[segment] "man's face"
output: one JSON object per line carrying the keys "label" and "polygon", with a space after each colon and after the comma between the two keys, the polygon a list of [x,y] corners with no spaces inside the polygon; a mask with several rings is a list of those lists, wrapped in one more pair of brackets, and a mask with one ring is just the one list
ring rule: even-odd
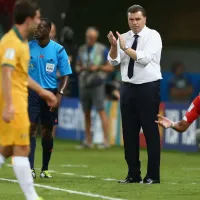
{"label": "man's face", "polygon": [[98,35],[97,31],[93,30],[88,30],[86,33],[86,43],[88,46],[92,46],[96,43],[98,36]]}
{"label": "man's face", "polygon": [[30,33],[31,33],[35,32],[37,28],[41,21],[40,19],[41,17],[40,11],[38,10],[37,9],[36,14],[33,18],[29,18],[28,20],[29,28],[28,28]]}
{"label": "man's face", "polygon": [[146,17],[144,17],[141,11],[139,11],[135,13],[128,13],[128,23],[131,30],[136,34],[140,32],[144,27],[146,23]]}
{"label": "man's face", "polygon": [[44,39],[48,37],[49,37],[50,30],[49,29],[47,26],[45,21],[40,21],[42,22],[38,25],[37,29],[34,34],[35,39],[40,40]]}

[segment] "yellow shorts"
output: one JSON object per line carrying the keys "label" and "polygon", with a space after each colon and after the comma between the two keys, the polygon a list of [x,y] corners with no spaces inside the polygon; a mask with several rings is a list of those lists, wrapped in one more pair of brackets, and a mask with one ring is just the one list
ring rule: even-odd
{"label": "yellow shorts", "polygon": [[28,115],[28,111],[22,111],[24,112],[16,113],[15,112],[14,120],[9,123],[5,123],[2,118],[2,113],[1,111],[0,124],[0,145],[4,146],[17,145],[21,146],[26,146],[30,144],[29,134],[30,124],[29,118]]}

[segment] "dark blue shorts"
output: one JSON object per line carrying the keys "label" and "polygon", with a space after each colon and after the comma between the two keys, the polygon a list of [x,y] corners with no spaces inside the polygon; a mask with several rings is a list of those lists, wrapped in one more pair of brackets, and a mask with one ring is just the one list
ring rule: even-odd
{"label": "dark blue shorts", "polygon": [[[51,112],[50,109],[45,100],[42,99],[37,93],[30,89],[29,88],[28,104],[28,108],[29,118],[31,123],[38,123],[40,118],[40,120],[42,125],[46,125],[47,124],[52,126],[58,124],[58,110],[54,111],[56,112]],[[58,89],[47,89],[49,90],[56,94],[57,90]]]}

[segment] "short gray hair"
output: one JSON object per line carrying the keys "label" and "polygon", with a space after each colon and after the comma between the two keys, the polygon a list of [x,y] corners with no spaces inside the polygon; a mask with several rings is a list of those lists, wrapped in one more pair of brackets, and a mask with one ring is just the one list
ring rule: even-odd
{"label": "short gray hair", "polygon": [[97,33],[97,37],[99,37],[99,32],[97,28],[93,26],[91,26],[86,29],[86,33],[91,30],[96,32]]}

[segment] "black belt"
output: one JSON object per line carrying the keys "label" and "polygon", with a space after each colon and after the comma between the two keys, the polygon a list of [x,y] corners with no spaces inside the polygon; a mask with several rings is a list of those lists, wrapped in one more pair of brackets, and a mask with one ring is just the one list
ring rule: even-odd
{"label": "black belt", "polygon": [[132,86],[138,86],[146,84],[153,83],[160,82],[160,78],[159,80],[149,82],[138,84],[136,84],[128,82],[122,82],[123,85]]}

